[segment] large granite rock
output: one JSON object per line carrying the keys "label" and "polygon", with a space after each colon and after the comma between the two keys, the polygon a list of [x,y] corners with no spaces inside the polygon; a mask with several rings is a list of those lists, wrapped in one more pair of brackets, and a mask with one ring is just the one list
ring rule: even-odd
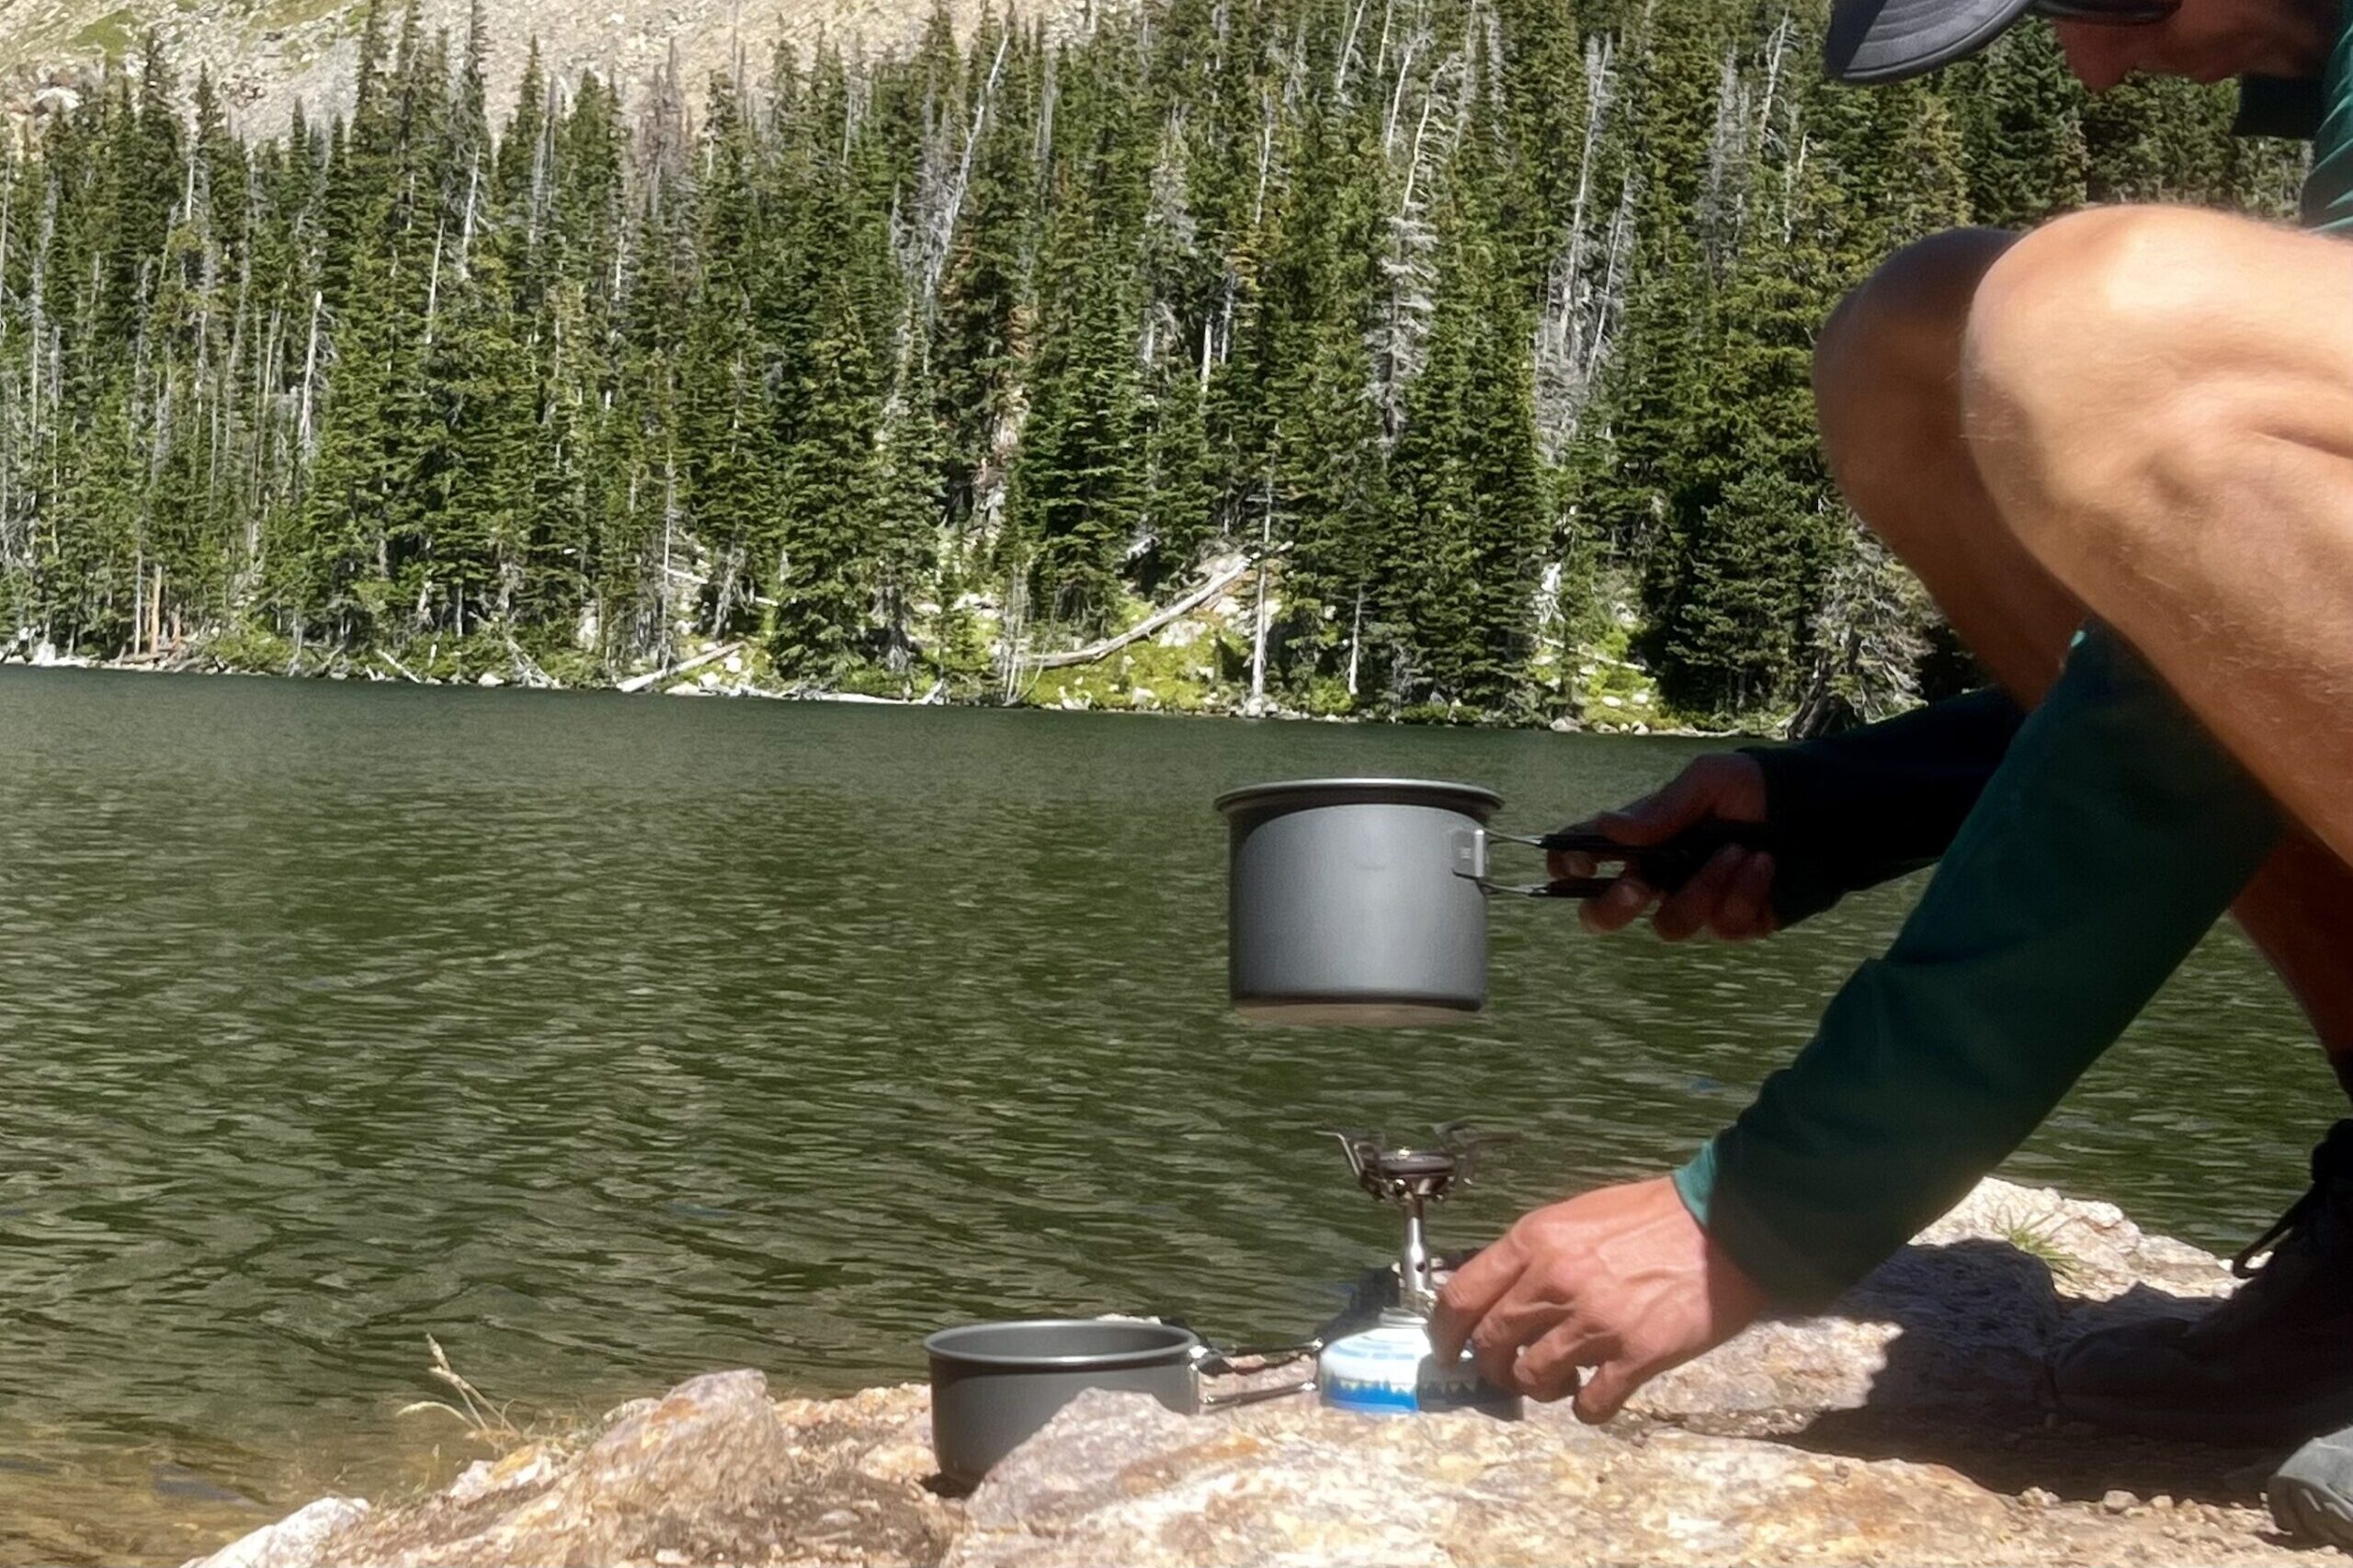
{"label": "large granite rock", "polygon": [[1066,1409],[966,1499],[949,1496],[932,1473],[925,1389],[879,1389],[843,1400],[771,1402],[758,1372],[715,1373],[631,1407],[574,1449],[529,1448],[474,1467],[441,1494],[393,1507],[329,1498],[205,1560],[205,1568],[312,1568],[312,1564],[699,1563],[946,1563],[951,1568],[1056,1568],[1084,1564],[2040,1562],[2120,1565],[2288,1560],[2254,1491],[2271,1456],[2131,1441],[2056,1423],[2041,1379],[2050,1350],[2093,1326],[2146,1313],[2192,1312],[2231,1282],[2218,1259],[2139,1230],[2114,1209],[1990,1182],[1824,1318],[1763,1324],[1717,1353],[1655,1381],[1617,1423],[1588,1429],[1555,1406],[1512,1424],[1469,1414],[1380,1422],[1291,1399],[1186,1418],[1137,1396],[1090,1393]]}

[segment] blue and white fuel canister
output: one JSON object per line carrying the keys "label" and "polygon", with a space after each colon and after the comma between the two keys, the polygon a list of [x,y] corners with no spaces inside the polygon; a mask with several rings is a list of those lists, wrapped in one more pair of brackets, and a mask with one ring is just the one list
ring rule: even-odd
{"label": "blue and white fuel canister", "polygon": [[1474,1363],[1467,1358],[1442,1367],[1431,1354],[1426,1321],[1414,1314],[1393,1311],[1384,1312],[1378,1326],[1327,1345],[1319,1358],[1317,1381],[1322,1402],[1330,1407],[1383,1415],[1472,1409],[1509,1419],[1523,1414],[1520,1397],[1494,1388],[1482,1379]]}

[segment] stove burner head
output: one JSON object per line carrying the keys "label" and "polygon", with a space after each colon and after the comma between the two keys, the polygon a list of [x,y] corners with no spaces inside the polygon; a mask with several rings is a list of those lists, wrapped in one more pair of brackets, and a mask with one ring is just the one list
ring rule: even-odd
{"label": "stove burner head", "polygon": [[1483,1144],[1501,1141],[1510,1135],[1484,1132],[1459,1120],[1436,1127],[1438,1148],[1383,1147],[1381,1134],[1367,1130],[1335,1130],[1330,1133],[1341,1141],[1359,1186],[1376,1199],[1417,1208],[1424,1203],[1441,1200],[1455,1185],[1471,1180],[1476,1149]]}
{"label": "stove burner head", "polygon": [[1395,1203],[1404,1210],[1405,1233],[1397,1265],[1400,1309],[1411,1318],[1426,1318],[1435,1301],[1436,1283],[1422,1226],[1425,1205],[1443,1199],[1455,1185],[1470,1181],[1476,1151],[1481,1145],[1508,1138],[1508,1134],[1483,1133],[1459,1120],[1436,1127],[1438,1148],[1383,1148],[1381,1134],[1366,1130],[1336,1130],[1329,1134],[1340,1139],[1360,1187],[1377,1199]]}
{"label": "stove burner head", "polygon": [[1382,1150],[1373,1139],[1357,1142],[1342,1135],[1359,1185],[1374,1198],[1399,1203],[1410,1197],[1425,1201],[1438,1201],[1449,1190],[1461,1172],[1461,1160],[1451,1153],[1404,1148]]}

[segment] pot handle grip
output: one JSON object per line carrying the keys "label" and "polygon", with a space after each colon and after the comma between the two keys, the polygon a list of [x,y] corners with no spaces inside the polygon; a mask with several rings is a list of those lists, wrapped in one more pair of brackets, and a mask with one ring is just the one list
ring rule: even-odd
{"label": "pot handle grip", "polygon": [[1318,1337],[1303,1341],[1273,1346],[1215,1346],[1205,1342],[1193,1353],[1193,1367],[1205,1377],[1234,1374],[1234,1361],[1253,1358],[1261,1364],[1251,1371],[1269,1369],[1320,1354],[1326,1345],[1324,1339]]}
{"label": "pot handle grip", "polygon": [[1282,1346],[1217,1347],[1204,1343],[1194,1355],[1192,1368],[1195,1377],[1199,1409],[1204,1413],[1256,1403],[1314,1390],[1317,1385],[1315,1367],[1312,1361],[1305,1374],[1279,1384],[1213,1394],[1199,1386],[1211,1377],[1235,1373],[1234,1360],[1253,1358],[1262,1363],[1256,1370],[1267,1370],[1318,1355],[1325,1343],[1319,1337]]}
{"label": "pot handle grip", "polygon": [[[1631,875],[1659,892],[1673,893],[1696,875],[1727,845],[1768,852],[1779,850],[1779,837],[1768,824],[1711,818],[1655,846],[1629,846],[1595,832],[1566,829],[1537,837],[1486,831],[1486,837],[1558,852],[1582,853],[1622,866],[1620,876]],[[1586,877],[1556,880],[1526,887],[1503,886],[1482,880],[1480,884],[1489,892],[1513,892],[1534,897],[1583,899],[1597,896],[1613,888],[1620,877]]]}
{"label": "pot handle grip", "polygon": [[1199,1408],[1203,1413],[1248,1405],[1314,1391],[1318,1385],[1313,1373],[1304,1378],[1272,1386],[1235,1391],[1230,1393],[1202,1393],[1199,1397]]}

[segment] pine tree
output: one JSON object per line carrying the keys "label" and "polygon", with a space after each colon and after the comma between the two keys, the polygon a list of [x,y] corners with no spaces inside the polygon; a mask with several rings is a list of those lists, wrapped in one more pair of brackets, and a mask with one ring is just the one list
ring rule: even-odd
{"label": "pine tree", "polygon": [[782,538],[770,647],[780,670],[806,677],[830,679],[844,671],[862,632],[872,598],[861,566],[879,528],[884,472],[874,444],[880,401],[874,394],[876,379],[860,312],[847,279],[837,277],[827,289],[799,396],[799,437],[787,454],[783,491],[789,522]]}
{"label": "pine tree", "polygon": [[[881,662],[891,674],[907,676],[917,652],[915,625],[923,599],[939,594],[945,519],[946,432],[939,419],[928,337],[920,329],[910,332],[904,371],[882,415],[882,439],[877,460],[881,490],[871,528],[872,617],[880,628]],[[948,666],[934,652],[934,668],[944,676]]]}
{"label": "pine tree", "polygon": [[960,534],[990,528],[1002,507],[1006,449],[1018,401],[1018,381],[1032,315],[1029,287],[1035,183],[1028,153],[1034,137],[1032,57],[1018,32],[1001,38],[985,27],[973,41],[972,60],[989,55],[993,74],[973,84],[972,97],[986,100],[961,212],[946,263],[938,304],[938,415],[947,431],[947,508]]}
{"label": "pine tree", "polygon": [[2024,229],[2082,205],[2086,199],[2086,155],[2082,118],[2085,94],[2068,73],[2054,36],[2047,27],[2033,25],[2011,28],[1982,54],[1951,68],[1949,74],[1950,100],[1959,107],[1966,153],[1971,210],[1981,223]]}
{"label": "pine tree", "polygon": [[[709,631],[722,636],[751,623],[750,601],[771,590],[784,569],[773,420],[764,393],[767,352],[756,335],[756,305],[770,233],[762,220],[754,181],[759,155],[733,82],[724,77],[713,81],[706,117],[700,176],[694,188],[695,258],[700,264],[681,373],[683,466],[698,535],[721,562],[710,587]],[[806,374],[798,363],[787,373]]]}
{"label": "pine tree", "polygon": [[1058,320],[1046,333],[1033,377],[1033,403],[1025,429],[1008,514],[1015,535],[1031,553],[1032,593],[1053,618],[1089,631],[1108,629],[1120,608],[1120,562],[1142,524],[1146,494],[1142,460],[1140,392],[1130,336],[1131,313],[1111,237],[1096,231],[1087,202],[1074,198],[1057,222],[1057,244],[1049,251],[1049,268],[1064,281],[1049,298]]}
{"label": "pine tree", "polygon": [[1042,269],[1050,281],[1040,305],[1044,326],[1031,383],[1031,402],[1008,511],[1012,531],[1026,551],[1033,597],[1052,619],[1090,632],[1108,629],[1121,608],[1121,562],[1141,530],[1147,496],[1135,331],[1141,316],[1131,280],[1135,229],[1145,207],[1145,176],[1129,139],[1124,61],[1114,56],[1082,71],[1065,62],[1057,187]]}

